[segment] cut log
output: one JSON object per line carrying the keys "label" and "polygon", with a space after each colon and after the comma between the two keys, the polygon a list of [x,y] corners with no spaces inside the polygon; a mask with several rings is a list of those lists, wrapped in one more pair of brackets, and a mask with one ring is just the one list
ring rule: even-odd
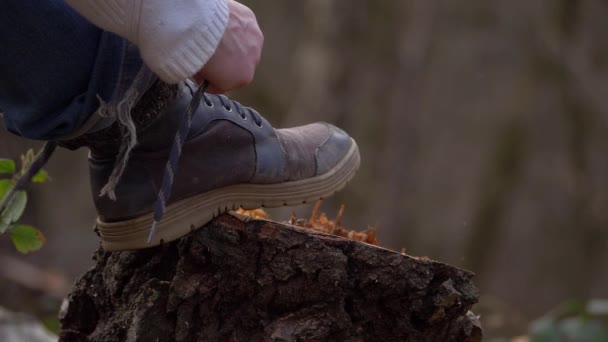
{"label": "cut log", "polygon": [[379,341],[481,341],[479,320],[469,311],[478,298],[478,292],[471,281],[472,273],[438,262],[412,257],[367,244],[271,221],[243,219],[224,214],[202,228],[175,242],[144,250],[127,252],[106,252],[101,249],[93,256],[97,264],[78,280],[62,307],[60,316],[62,341]]}

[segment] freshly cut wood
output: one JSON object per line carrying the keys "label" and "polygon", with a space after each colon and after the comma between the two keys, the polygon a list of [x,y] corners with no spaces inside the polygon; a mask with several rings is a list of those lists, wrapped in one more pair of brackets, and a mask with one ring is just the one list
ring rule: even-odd
{"label": "freshly cut wood", "polygon": [[481,331],[478,319],[469,311],[478,298],[478,292],[471,281],[473,274],[439,262],[409,256],[357,241],[270,221],[238,218],[230,215],[223,215],[180,240],[150,249],[128,252],[105,252],[100,249],[95,255],[96,265],[77,282],[61,309],[61,341],[291,341],[480,341]]}

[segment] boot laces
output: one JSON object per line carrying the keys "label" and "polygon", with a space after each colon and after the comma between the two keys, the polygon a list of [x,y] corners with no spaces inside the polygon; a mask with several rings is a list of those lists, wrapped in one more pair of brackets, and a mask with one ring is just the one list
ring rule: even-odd
{"label": "boot laces", "polygon": [[158,224],[164,215],[168,201],[170,196],[177,171],[178,163],[184,144],[192,125],[192,115],[198,108],[203,101],[210,109],[215,105],[211,98],[217,98],[225,110],[229,112],[235,111],[245,121],[249,115],[258,127],[262,127],[263,122],[259,114],[247,107],[245,107],[236,101],[231,100],[222,95],[212,95],[205,92],[209,85],[208,81],[205,81],[194,93],[181,121],[172,146],[168,161],[166,165],[161,187],[154,208],[154,219],[149,234],[147,243],[151,244],[158,228]]}
{"label": "boot laces", "polygon": [[217,98],[225,110],[229,112],[235,111],[243,120],[247,120],[248,117],[251,117],[253,121],[258,127],[262,127],[263,123],[260,115],[256,112],[250,108],[242,105],[238,102],[230,99],[223,95],[213,95],[205,93],[203,97],[205,103],[208,107],[212,108],[214,105],[211,98],[213,97]]}
{"label": "boot laces", "polygon": [[167,202],[170,196],[178,166],[178,162],[181,155],[183,146],[186,139],[191,128],[192,120],[192,114],[199,108],[202,98],[207,103],[207,98],[204,92],[207,88],[209,84],[206,80],[194,93],[192,98],[181,120],[172,145],[168,160],[166,165],[161,187],[157,196],[156,202],[154,206],[153,222],[149,234],[147,244],[151,243],[158,228],[158,224],[162,218],[166,209]]}

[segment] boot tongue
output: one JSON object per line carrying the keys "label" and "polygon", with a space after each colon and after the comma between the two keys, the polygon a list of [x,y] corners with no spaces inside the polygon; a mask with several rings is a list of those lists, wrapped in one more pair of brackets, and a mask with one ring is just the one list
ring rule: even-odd
{"label": "boot tongue", "polygon": [[[179,90],[179,86],[166,84],[158,80],[141,98],[139,102],[134,106],[131,113],[131,117],[139,135],[141,140],[143,133],[160,120],[169,105],[177,98]],[[75,150],[81,147],[88,147],[91,151],[92,155],[99,158],[113,158],[118,154],[122,141],[123,133],[121,127],[116,121],[107,128],[94,132],[81,135],[72,139],[66,140],[58,141],[58,145],[71,150]]]}
{"label": "boot tongue", "polygon": [[183,103],[192,97],[183,95],[188,95],[188,90],[184,87],[162,83],[153,89],[155,91],[149,95],[147,93],[133,110],[133,116],[138,134],[138,144],[134,149],[143,152],[155,152],[159,151],[164,152],[170,148],[174,140],[174,136],[178,129],[180,120],[187,105]]}

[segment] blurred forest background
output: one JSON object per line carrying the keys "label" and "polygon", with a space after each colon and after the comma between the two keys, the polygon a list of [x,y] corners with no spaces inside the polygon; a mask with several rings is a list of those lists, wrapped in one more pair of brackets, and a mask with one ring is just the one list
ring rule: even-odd
{"label": "blurred forest background", "polygon": [[[382,245],[398,250],[405,246],[408,254],[428,257],[474,271],[482,296],[476,308],[488,337],[524,335],[531,321],[567,299],[608,298],[608,2],[599,0],[473,0],[465,1],[416,0],[361,0],[253,1],[243,1],[255,11],[266,38],[263,58],[253,85],[232,95],[245,104],[253,106],[277,126],[283,127],[324,120],[341,126],[359,141],[363,165],[350,187],[323,205],[324,211],[333,216],[341,204],[346,204],[345,225],[354,230],[376,225]],[[86,152],[59,151],[47,166],[53,181],[33,190],[34,199],[23,222],[35,225],[47,234],[48,243],[41,251],[21,257],[3,236],[0,244],[0,305],[46,315],[54,315],[60,298],[79,274],[92,265],[91,255],[99,243],[92,229],[95,215],[88,187]],[[1,131],[0,136],[0,157],[17,157],[36,142],[26,142]],[[287,220],[292,209],[272,211],[274,218]],[[297,208],[300,217],[310,213],[311,207]]]}

